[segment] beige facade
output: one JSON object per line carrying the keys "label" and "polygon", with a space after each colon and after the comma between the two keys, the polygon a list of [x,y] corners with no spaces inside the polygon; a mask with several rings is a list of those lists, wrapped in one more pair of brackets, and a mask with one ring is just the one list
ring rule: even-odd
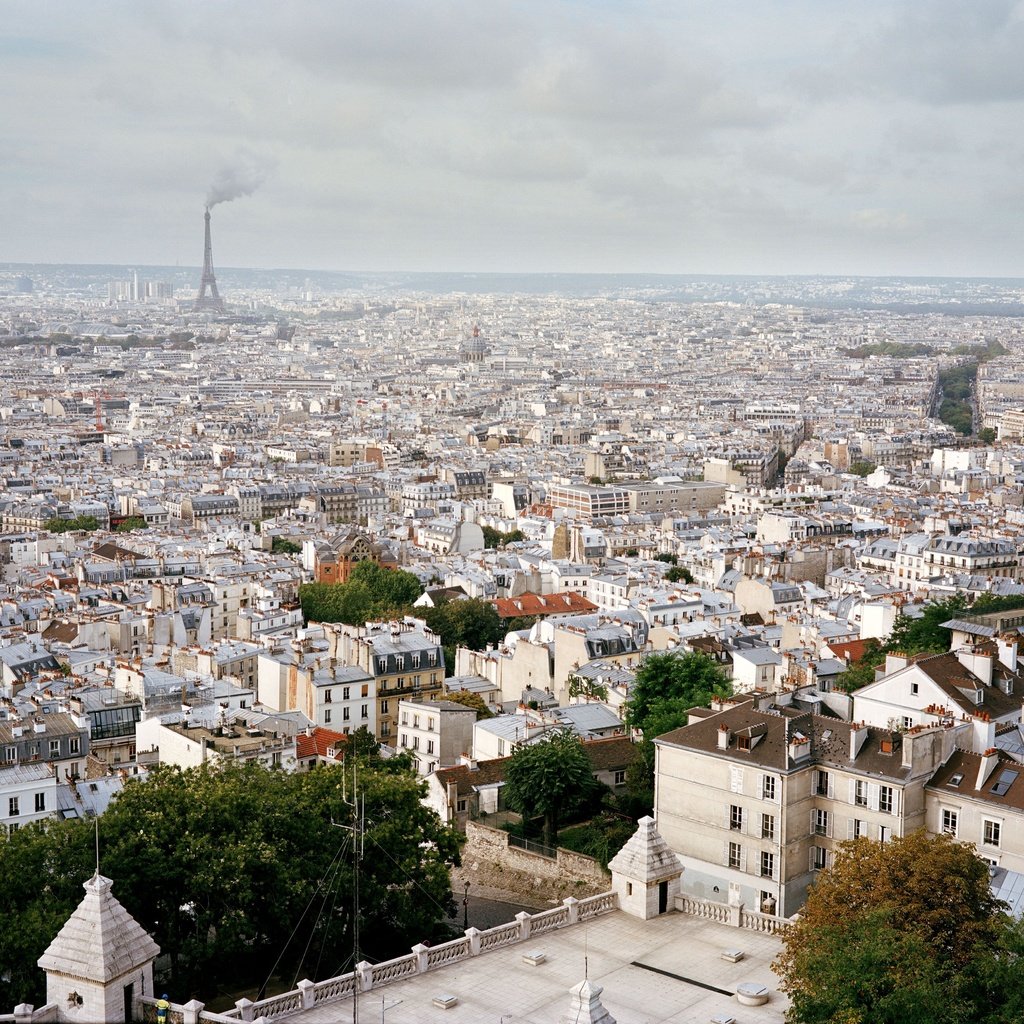
{"label": "beige facade", "polygon": [[939,728],[903,735],[791,711],[758,711],[754,702],[746,702],[700,719],[657,740],[655,809],[659,829],[684,864],[683,891],[701,898],[736,903],[755,909],[773,901],[779,912],[789,917],[801,906],[817,872],[831,864],[837,842],[861,836],[882,841],[925,825],[924,785],[952,750],[952,731]]}

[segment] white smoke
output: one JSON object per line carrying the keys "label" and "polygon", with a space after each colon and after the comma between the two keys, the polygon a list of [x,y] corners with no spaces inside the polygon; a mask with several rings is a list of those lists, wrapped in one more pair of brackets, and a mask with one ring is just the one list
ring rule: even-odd
{"label": "white smoke", "polygon": [[206,202],[207,208],[242,197],[250,195],[262,184],[265,178],[265,171],[250,159],[238,158],[233,163],[222,168],[216,176],[209,190]]}

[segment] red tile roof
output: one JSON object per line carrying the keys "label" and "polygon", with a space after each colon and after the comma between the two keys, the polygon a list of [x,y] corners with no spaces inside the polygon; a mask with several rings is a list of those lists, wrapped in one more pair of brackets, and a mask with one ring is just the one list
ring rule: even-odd
{"label": "red tile roof", "polygon": [[523,616],[540,616],[590,613],[598,610],[598,606],[574,590],[548,595],[540,595],[528,592],[514,598],[499,598],[493,602],[501,618],[505,619]]}
{"label": "red tile roof", "polygon": [[343,747],[348,742],[345,734],[321,727],[317,727],[312,730],[312,734],[300,733],[296,739],[297,759],[301,760],[315,756],[327,758],[327,752],[329,748]]}

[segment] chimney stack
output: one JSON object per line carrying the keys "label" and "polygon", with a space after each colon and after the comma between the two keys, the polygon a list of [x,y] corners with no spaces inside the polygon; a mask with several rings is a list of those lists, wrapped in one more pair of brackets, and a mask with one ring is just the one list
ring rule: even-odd
{"label": "chimney stack", "polygon": [[723,723],[719,726],[717,742],[718,749],[723,750],[728,748],[731,738],[731,733],[728,725]]}
{"label": "chimney stack", "polygon": [[999,762],[998,749],[993,747],[985,751],[981,758],[979,766],[979,770],[975,786],[975,790],[981,790]]}

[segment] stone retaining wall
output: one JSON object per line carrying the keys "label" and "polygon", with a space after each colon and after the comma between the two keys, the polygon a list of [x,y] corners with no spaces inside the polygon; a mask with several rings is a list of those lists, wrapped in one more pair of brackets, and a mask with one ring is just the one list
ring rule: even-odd
{"label": "stone retaining wall", "polygon": [[536,899],[539,894],[551,901],[558,901],[570,895],[579,897],[608,890],[610,875],[595,859],[569,850],[559,848],[555,859],[508,845],[508,833],[470,820],[466,827],[467,841],[462,851],[462,877],[513,894],[519,893]]}

